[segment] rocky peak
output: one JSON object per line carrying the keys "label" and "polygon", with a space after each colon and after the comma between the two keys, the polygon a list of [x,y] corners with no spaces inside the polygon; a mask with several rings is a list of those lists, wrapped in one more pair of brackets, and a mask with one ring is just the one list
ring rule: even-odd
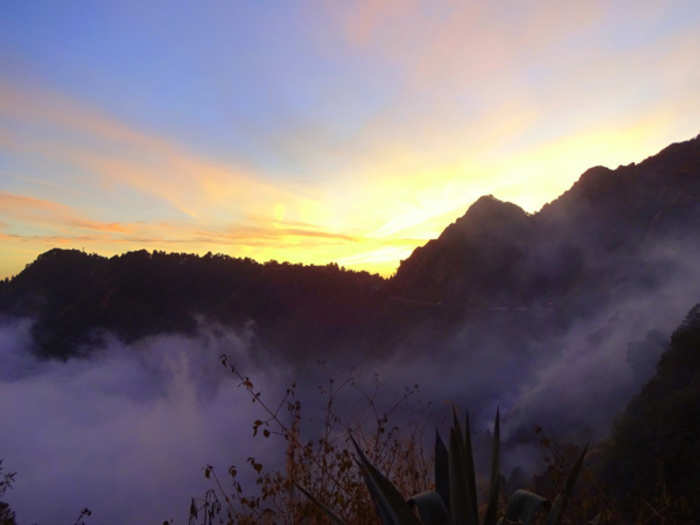
{"label": "rocky peak", "polygon": [[529,216],[523,209],[512,203],[502,201],[491,195],[481,197],[470,206],[465,214],[448,227],[442,234],[440,238],[449,238],[454,235],[466,236],[488,232],[493,234],[518,231],[527,226]]}

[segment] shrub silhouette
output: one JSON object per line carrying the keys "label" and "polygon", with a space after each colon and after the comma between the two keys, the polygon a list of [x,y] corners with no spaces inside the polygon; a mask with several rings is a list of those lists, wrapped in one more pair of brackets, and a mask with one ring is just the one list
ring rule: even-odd
{"label": "shrub silhouette", "polygon": [[[7,503],[0,501],[0,525],[16,525],[15,514]],[[3,474],[2,459],[0,459],[0,496],[3,496],[7,490],[11,489],[13,484],[16,473],[9,473]]]}
{"label": "shrub silhouette", "polygon": [[[374,430],[370,434],[361,425],[349,429],[335,410],[335,397],[351,380],[336,385],[332,378],[323,392],[326,398],[321,436],[315,440],[304,439],[302,404],[296,396],[296,384],[291,385],[280,403],[274,407],[268,405],[249,377],[243,375],[224,355],[222,362],[240,382],[254,403],[258,403],[267,417],[252,422],[252,434],[265,439],[275,436],[283,438],[286,449],[286,461],[283,469],[271,471],[254,457],[247,457],[248,467],[255,472],[255,493],[239,481],[239,469],[233,465],[228,470],[232,490],[226,490],[221,478],[212,465],[205,466],[204,475],[213,482],[213,487],[200,498],[192,498],[188,524],[318,523],[377,524],[432,523],[477,523],[481,516],[484,524],[508,524],[522,519],[522,523],[535,523],[536,517],[549,513],[549,524],[559,524],[569,501],[586,452],[580,452],[574,465],[568,464],[568,473],[554,502],[526,490],[515,490],[507,504],[500,493],[505,481],[499,471],[500,444],[498,415],[496,420],[488,504],[478,506],[476,496],[479,491],[472,454],[468,421],[464,433],[455,414],[448,449],[437,434],[434,454],[427,458],[423,446],[423,428],[414,428],[404,437],[398,427],[389,424],[391,413],[417,390],[410,389],[386,412],[378,411],[374,396],[367,396],[366,400],[374,414]],[[403,516],[402,521],[392,521],[391,515]],[[412,499],[403,499],[407,494],[417,494]],[[285,411],[291,423],[283,421]],[[387,501],[385,492],[392,494]]]}
{"label": "shrub silhouette", "polygon": [[[255,477],[255,492],[239,482],[239,467],[231,466],[227,473],[232,490],[226,490],[224,481],[210,464],[203,469],[205,477],[212,480],[214,486],[201,497],[191,499],[189,525],[224,522],[228,524],[279,523],[328,523],[327,514],[305,496],[301,488],[312,491],[316,500],[329,508],[341,508],[342,519],[349,523],[380,524],[372,508],[372,500],[362,480],[358,478],[353,459],[353,446],[347,436],[348,427],[335,408],[336,398],[340,392],[353,386],[352,379],[337,383],[331,378],[321,394],[325,396],[322,426],[318,439],[305,438],[306,429],[302,425],[302,403],[297,397],[295,383],[288,388],[282,401],[274,406],[268,405],[249,378],[241,374],[225,355],[221,360],[231,371],[254,402],[259,404],[266,417],[252,422],[252,434],[263,439],[278,437],[285,441],[285,466],[279,470],[267,469],[257,458],[249,457],[245,468],[253,470]],[[422,445],[422,427],[411,427],[407,435],[402,435],[398,427],[389,425],[391,414],[418,391],[416,386],[405,390],[402,396],[384,412],[380,410],[374,393],[365,397],[373,416],[374,427],[371,432],[358,424],[351,429],[374,462],[390,474],[392,480],[405,494],[434,489],[429,470],[429,458],[425,457]]]}

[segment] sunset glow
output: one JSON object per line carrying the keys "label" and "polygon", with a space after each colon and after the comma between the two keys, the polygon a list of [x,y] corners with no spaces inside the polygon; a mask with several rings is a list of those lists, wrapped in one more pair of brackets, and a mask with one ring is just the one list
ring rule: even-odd
{"label": "sunset glow", "polygon": [[700,5],[696,2],[545,2],[332,2],[317,1],[276,5],[216,3],[201,9],[198,3],[170,2],[147,9],[137,2],[68,7],[62,2],[11,2],[3,7],[0,28],[0,278],[16,274],[40,253],[57,246],[110,255],[136,249],[225,254],[256,259],[339,265],[390,275],[415,247],[436,236],[483,193],[514,202],[531,213],[562,193],[588,168],[599,163],[611,167],[641,161],[669,143],[694,137],[700,130]]}

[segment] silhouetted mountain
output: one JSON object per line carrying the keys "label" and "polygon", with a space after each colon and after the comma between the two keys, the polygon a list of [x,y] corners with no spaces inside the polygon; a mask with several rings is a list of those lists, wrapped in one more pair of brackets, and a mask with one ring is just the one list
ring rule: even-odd
{"label": "silhouetted mountain", "polygon": [[[137,251],[107,259],[73,250],[52,250],[41,255],[20,274],[0,286],[0,313],[36,318],[33,332],[40,354],[64,357],[107,330],[128,341],[164,331],[189,332],[196,328],[197,316],[234,326],[255,325],[259,344],[297,356],[321,355],[350,348],[376,354],[400,347],[410,350],[443,345],[449,334],[468,326],[471,345],[485,344],[484,338],[509,341],[516,337],[523,352],[554,334],[564,334],[572,322],[604,312],[606,308],[631,301],[631,294],[656,294],[659,310],[687,309],[686,298],[700,296],[700,270],[700,137],[670,146],[645,161],[611,170],[600,166],[588,169],[568,191],[533,215],[489,195],[478,200],[437,238],[416,249],[391,279],[340,269],[335,265],[311,266],[257,262],[218,255],[203,256]],[[682,287],[682,293],[670,290],[671,284]]]}
{"label": "silhouetted mountain", "polygon": [[672,145],[638,165],[621,166],[614,171],[600,166],[588,169],[568,191],[533,215],[529,215],[513,204],[501,202],[490,196],[481,198],[469,208],[466,214],[446,229],[440,237],[415,250],[411,257],[401,263],[393,284],[409,297],[465,305],[473,304],[526,305],[573,294],[600,295],[599,299],[606,299],[622,287],[652,284],[658,271],[671,272],[672,268],[645,268],[662,260],[665,266],[674,256],[685,257],[691,249],[697,257],[697,233],[700,229],[700,137],[686,142]]}
{"label": "silhouetted mountain", "polygon": [[516,273],[523,259],[527,256],[534,232],[532,218],[514,204],[501,202],[492,196],[480,197],[470,208],[465,215],[446,228],[438,239],[429,241],[425,246],[417,248],[409,258],[402,262],[393,280],[396,287],[405,295],[430,301],[463,302],[479,302],[497,297],[505,293],[511,294],[520,277]]}
{"label": "silhouetted mountain", "polygon": [[386,286],[382,278],[363,272],[351,272],[339,269],[336,265],[308,266],[271,262],[260,264],[250,259],[237,259],[221,255],[199,255],[138,251],[107,258],[78,251],[54,249],[42,254],[21,273],[0,289],[0,304],[4,312],[37,319],[33,332],[40,354],[66,357],[99,338],[104,330],[114,333],[126,341],[164,332],[192,333],[196,328],[198,316],[239,328],[255,324],[256,333],[265,336],[264,344],[302,352],[305,347],[327,348],[331,341],[356,340],[374,321],[370,318],[375,298]]}

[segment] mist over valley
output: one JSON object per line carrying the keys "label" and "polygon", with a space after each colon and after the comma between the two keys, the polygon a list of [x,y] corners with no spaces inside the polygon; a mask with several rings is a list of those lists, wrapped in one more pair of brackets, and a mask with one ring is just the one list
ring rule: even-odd
{"label": "mist over valley", "polygon": [[[15,487],[3,497],[17,514],[17,523],[71,523],[83,506],[92,509],[95,523],[184,522],[191,497],[201,495],[211,484],[201,473],[206,464],[223,471],[253,455],[270,464],[284,463],[284,446],[277,441],[252,439],[251,423],[262,415],[220,360],[225,353],[272,405],[294,381],[306,415],[318,418],[324,404],[317,386],[354,379],[336,398],[347,425],[371,424],[362,397],[376,388],[376,404],[386,410],[409,388],[420,386],[391,417],[400,425],[419,419],[428,427],[446,428],[450,402],[471,412],[475,434],[488,437],[496,407],[502,412],[503,475],[520,465],[531,475],[543,469],[535,427],[543,427],[551,438],[579,445],[607,440],[628,404],[654,376],[675,330],[700,298],[700,137],[670,146],[636,165],[589,168],[569,190],[534,214],[490,196],[481,197],[435,239],[416,249],[389,278],[339,267],[266,262],[220,255],[135,251],[108,258],[74,249],[54,249],[42,254],[17,275],[0,283],[0,402],[4,422],[0,443],[4,468],[18,472]],[[488,439],[474,440],[480,468],[487,468]],[[320,420],[310,421],[308,431],[320,428]]]}

